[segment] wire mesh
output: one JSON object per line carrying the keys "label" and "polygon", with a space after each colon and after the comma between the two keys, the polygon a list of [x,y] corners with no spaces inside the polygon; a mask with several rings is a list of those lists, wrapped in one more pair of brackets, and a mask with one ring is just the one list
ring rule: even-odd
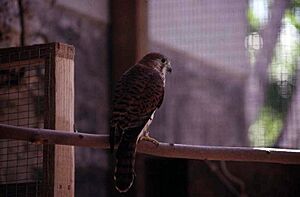
{"label": "wire mesh", "polygon": [[[287,14],[283,17],[281,22],[282,24],[278,34],[278,38],[274,49],[272,61],[269,63],[268,70],[268,87],[265,96],[265,101],[255,122],[250,127],[249,132],[249,136],[252,146],[277,146],[287,148],[300,148],[300,142],[296,143],[291,139],[299,139],[300,135],[297,131],[297,126],[295,126],[292,120],[299,117],[298,113],[292,109],[296,107],[297,93],[299,90],[296,89],[299,76],[297,73],[298,65],[300,37],[296,24],[292,22],[291,17],[296,17],[300,15],[292,7],[286,10]],[[249,12],[253,16],[249,18],[249,37],[253,37],[253,33],[257,35],[250,43],[248,47],[249,54],[253,65],[255,62],[256,56],[255,56],[264,45],[263,41],[257,32],[264,27],[270,21],[272,5],[271,2],[266,0],[262,1],[252,0],[249,4]],[[254,49],[255,42],[260,44]],[[292,129],[286,129],[292,127]]]}
{"label": "wire mesh", "polygon": [[174,71],[167,81],[167,87],[164,107],[167,109],[157,114],[164,122],[154,121],[153,126],[153,134],[164,140],[172,142],[205,145],[242,146],[255,146],[270,147],[274,146],[294,148],[300,148],[300,136],[295,123],[299,115],[295,109],[298,91],[296,84],[299,49],[299,25],[295,24],[299,18],[299,11],[297,7],[293,9],[289,7],[282,19],[282,25],[278,35],[278,40],[268,70],[269,85],[265,94],[265,101],[258,114],[256,119],[249,124],[247,120],[250,116],[245,108],[248,95],[245,91],[247,82],[255,64],[257,54],[264,45],[264,41],[259,33],[267,25],[271,16],[272,1],[264,0],[237,1],[231,0],[192,1],[167,0],[165,1],[149,1],[149,11],[148,9],[150,45],[151,50],[159,51],[169,56],[173,63]]}
{"label": "wire mesh", "polygon": [[[26,127],[44,128],[44,87],[45,61],[40,57],[44,50],[36,47],[26,49],[17,48],[0,51],[0,123]],[[30,143],[26,141],[8,140],[2,139],[0,142],[0,196],[6,197],[11,196],[23,196],[27,197],[36,196],[41,196],[43,173],[43,146]]]}
{"label": "wire mesh", "polygon": [[243,42],[243,38],[246,34],[245,13],[243,9],[246,5],[245,1],[236,1],[228,0],[222,1],[218,0],[206,1],[196,1],[190,0],[186,1],[174,0],[168,0],[164,1],[149,1],[149,30],[151,41],[159,42],[175,48],[184,51],[190,55],[210,60],[214,60],[214,62],[227,66],[231,66],[235,67],[240,66],[247,66],[244,63],[245,50]]}

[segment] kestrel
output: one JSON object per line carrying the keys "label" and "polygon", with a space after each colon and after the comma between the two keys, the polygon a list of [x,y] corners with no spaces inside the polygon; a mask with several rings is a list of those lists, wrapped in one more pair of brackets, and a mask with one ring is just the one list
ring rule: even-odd
{"label": "kestrel", "polygon": [[152,121],[156,110],[161,106],[164,95],[165,81],[166,73],[171,71],[170,61],[164,55],[157,53],[149,53],[143,57],[140,61],[123,74],[121,78],[118,82],[115,89],[112,110],[112,116],[110,122],[110,147],[113,152],[115,144],[118,144],[116,155],[116,164],[114,176],[115,184],[116,189],[120,192],[127,192],[132,185],[135,177],[134,168],[136,149],[136,145],[139,140],[147,140],[157,144],[159,143],[154,139],[149,137],[149,133],[148,128]]}

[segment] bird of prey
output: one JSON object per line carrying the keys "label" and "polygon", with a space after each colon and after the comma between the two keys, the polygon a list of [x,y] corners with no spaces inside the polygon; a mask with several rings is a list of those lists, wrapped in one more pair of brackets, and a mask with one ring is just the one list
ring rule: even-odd
{"label": "bird of prey", "polygon": [[172,70],[170,62],[167,57],[159,53],[149,53],[142,58],[142,59],[123,74],[115,87],[110,124],[110,147],[113,152],[114,146],[118,143],[118,147],[116,153],[116,165],[114,174],[115,186],[119,192],[127,192],[132,185],[135,177],[134,168],[136,149],[136,145],[139,140],[146,140],[158,145],[157,141],[149,136],[149,132],[148,128],[152,121],[156,110],[161,106],[164,95],[166,73]]}

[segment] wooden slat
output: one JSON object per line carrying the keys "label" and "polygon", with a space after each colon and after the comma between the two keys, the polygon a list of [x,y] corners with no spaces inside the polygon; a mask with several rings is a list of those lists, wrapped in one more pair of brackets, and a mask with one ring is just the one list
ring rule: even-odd
{"label": "wooden slat", "polygon": [[[46,116],[45,124],[46,128],[70,131],[73,132],[74,118],[74,51],[74,47],[59,43],[54,43],[52,47],[52,57],[49,62],[50,69],[46,71],[46,82],[45,86],[49,87],[46,93]],[[55,197],[74,196],[74,148],[69,146],[59,145],[47,145],[44,149],[44,172],[46,172],[44,179],[44,192],[43,196],[53,196]]]}
{"label": "wooden slat", "polygon": [[[74,61],[71,59],[56,57],[56,68],[55,72],[56,82],[56,92],[55,99],[56,97],[55,109],[56,107],[55,116],[55,128],[63,130],[64,129],[73,132],[74,118]],[[75,168],[74,159],[74,147],[59,145],[55,147],[55,180],[54,178],[55,186],[55,192],[54,196],[59,196],[63,197],[68,196],[74,196],[74,166]]]}

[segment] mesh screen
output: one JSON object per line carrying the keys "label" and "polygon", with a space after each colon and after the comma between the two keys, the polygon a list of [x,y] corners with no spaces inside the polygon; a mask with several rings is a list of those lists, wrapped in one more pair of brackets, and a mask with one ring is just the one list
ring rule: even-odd
{"label": "mesh screen", "polygon": [[[297,12],[297,7],[292,6],[286,10],[286,13],[281,22],[282,24],[278,34],[278,38],[274,50],[272,60],[268,67],[268,87],[265,93],[265,101],[256,120],[251,125],[249,131],[249,137],[252,146],[275,146],[287,148],[300,148],[300,136],[298,130],[299,126],[294,125],[299,120],[299,115],[296,109],[299,104],[296,100],[299,100],[299,90],[297,87],[298,80],[300,76],[297,73],[298,66],[300,37],[299,36],[299,29],[296,24],[292,21],[294,17],[299,17],[299,12]],[[247,38],[248,45],[247,47],[249,54],[251,63],[254,64],[256,59],[256,55],[264,45],[264,41],[257,32],[270,22],[272,5],[270,1],[264,0],[263,1],[251,0],[249,3],[249,12],[252,17],[249,17],[249,34]]]}
{"label": "mesh screen", "polygon": [[[30,50],[14,50],[0,53],[0,104],[1,108],[0,113],[0,123],[27,127],[44,128],[44,83],[45,63],[43,59],[39,59],[41,52],[37,47]],[[41,190],[43,162],[43,146],[24,141],[8,140],[2,139],[0,142],[0,196],[41,196]]]}
{"label": "mesh screen", "polygon": [[246,92],[248,80],[255,64],[257,54],[264,45],[264,41],[258,33],[269,23],[272,1],[264,0],[254,0],[244,1],[226,0],[194,1],[166,0],[164,1],[149,1],[148,6],[150,50],[162,52],[170,58],[173,65],[172,74],[167,79],[164,107],[157,115],[159,120],[153,122],[153,135],[170,142],[203,145],[243,146],[283,147],[300,148],[300,136],[296,122],[300,120],[297,109],[299,97],[297,87],[297,69],[299,54],[299,25],[296,24],[299,18],[299,8],[295,7],[289,8],[283,18],[272,60],[268,68],[269,85],[265,93],[265,102],[257,114],[255,119],[249,123],[250,112],[246,111],[246,106],[255,105],[247,102],[248,92]]}
{"label": "mesh screen", "polygon": [[175,0],[166,0],[164,1],[149,1],[149,31],[151,40],[155,42],[156,41],[182,51],[196,57],[208,59],[226,66],[245,66],[245,56],[244,39],[247,29],[245,14],[245,1],[238,1],[226,0],[222,1],[218,0],[206,1],[197,1],[189,0],[185,1]]}

